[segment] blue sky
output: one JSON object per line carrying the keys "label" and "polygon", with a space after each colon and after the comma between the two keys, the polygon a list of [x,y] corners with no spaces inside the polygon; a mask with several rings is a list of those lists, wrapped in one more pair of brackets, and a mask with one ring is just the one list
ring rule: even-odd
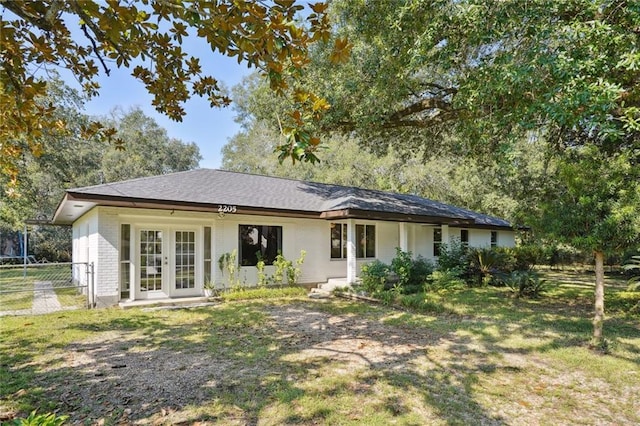
{"label": "blue sky", "polygon": [[[130,107],[139,106],[149,116],[155,119],[158,124],[167,130],[169,136],[180,139],[184,142],[194,142],[199,146],[202,157],[200,168],[219,168],[221,164],[221,149],[230,137],[239,131],[239,127],[234,121],[235,114],[231,106],[224,108],[211,108],[206,100],[196,97],[191,99],[184,107],[187,113],[182,122],[175,122],[155,111],[151,104],[152,98],[146,91],[144,85],[133,77],[129,69],[119,69],[112,65],[110,77],[102,74],[98,80],[101,86],[100,95],[94,98],[86,104],[86,113],[90,115],[107,115],[115,107],[122,107],[126,112]],[[252,70],[244,64],[238,64],[236,60],[212,53],[206,44],[195,41],[188,51],[200,57],[205,72],[216,78],[229,89],[241,82],[242,78],[250,74]]]}

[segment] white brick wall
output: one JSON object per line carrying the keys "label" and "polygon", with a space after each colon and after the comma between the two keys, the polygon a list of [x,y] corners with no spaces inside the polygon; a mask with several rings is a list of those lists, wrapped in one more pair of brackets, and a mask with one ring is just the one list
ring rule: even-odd
{"label": "white brick wall", "polygon": [[[300,219],[242,215],[226,215],[223,219],[214,213],[178,212],[129,208],[99,207],[89,212],[73,224],[73,261],[78,262],[95,262],[95,281],[98,298],[103,298],[104,304],[116,303],[119,298],[119,254],[120,226],[124,223],[131,224],[134,230],[139,226],[156,226],[168,229],[177,229],[184,226],[197,231],[198,250],[201,250],[203,226],[212,226],[212,258],[213,280],[219,285],[228,281],[228,271],[220,272],[217,260],[223,254],[238,249],[238,228],[239,224],[272,225],[283,227],[283,255],[290,260],[298,259],[301,250],[308,252],[302,267],[301,283],[325,282],[328,278],[347,277],[346,260],[330,260],[330,220]],[[355,224],[372,224],[376,226],[376,256],[381,262],[390,263],[396,253],[395,249],[400,244],[398,223],[354,220]],[[407,224],[408,249],[415,254],[433,259],[433,226],[417,224]],[[491,230],[469,229],[470,246],[489,247]],[[242,267],[239,273],[240,280],[252,285],[258,280],[256,267]],[[501,246],[515,246],[514,231],[499,231],[497,243]],[[451,238],[460,238],[460,228],[450,228]],[[362,266],[374,259],[357,260],[357,273]],[[200,292],[202,284],[202,274],[199,274],[197,286]],[[132,262],[135,258],[135,244],[132,240]],[[266,267],[268,275],[273,272],[273,267]]]}
{"label": "white brick wall", "polygon": [[515,242],[515,232],[511,231],[504,231],[500,230],[502,231],[498,231],[498,241],[497,239],[498,246],[505,247],[515,247],[516,243]]}
{"label": "white brick wall", "polygon": [[119,244],[120,222],[117,213],[117,209],[101,207],[99,210],[98,229],[99,231],[96,236],[95,245],[98,248],[96,270],[96,282],[99,295],[119,298]]}

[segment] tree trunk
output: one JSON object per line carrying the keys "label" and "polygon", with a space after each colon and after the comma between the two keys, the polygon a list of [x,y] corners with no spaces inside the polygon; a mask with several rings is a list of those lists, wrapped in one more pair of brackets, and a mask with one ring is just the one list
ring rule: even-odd
{"label": "tree trunk", "polygon": [[595,273],[596,277],[595,294],[595,314],[593,322],[594,327],[592,344],[596,347],[603,348],[604,341],[603,334],[604,312],[604,253],[601,251],[595,251]]}

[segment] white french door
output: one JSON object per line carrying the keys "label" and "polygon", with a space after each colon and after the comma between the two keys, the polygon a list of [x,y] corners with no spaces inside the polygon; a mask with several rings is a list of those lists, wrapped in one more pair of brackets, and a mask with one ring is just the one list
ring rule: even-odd
{"label": "white french door", "polygon": [[198,279],[197,257],[197,229],[189,229],[162,227],[140,227],[137,232],[138,240],[138,267],[136,295],[136,299],[148,299],[197,295],[198,291],[196,287]]}
{"label": "white french door", "polygon": [[153,228],[143,228],[138,231],[139,267],[136,297],[140,299],[160,298],[168,296],[168,287],[166,281],[166,266],[168,266],[168,260],[167,245],[165,241],[166,230]]}
{"label": "white french door", "polygon": [[170,284],[170,296],[184,296],[196,294],[196,275],[197,271],[196,264],[197,260],[196,253],[196,230],[181,229],[172,231],[172,255]]}

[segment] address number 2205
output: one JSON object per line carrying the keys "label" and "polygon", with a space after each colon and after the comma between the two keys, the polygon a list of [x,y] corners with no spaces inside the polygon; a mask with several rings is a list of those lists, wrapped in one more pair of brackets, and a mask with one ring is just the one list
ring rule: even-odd
{"label": "address number 2205", "polygon": [[219,205],[218,212],[221,213],[236,213],[237,211],[237,207],[234,205]]}

